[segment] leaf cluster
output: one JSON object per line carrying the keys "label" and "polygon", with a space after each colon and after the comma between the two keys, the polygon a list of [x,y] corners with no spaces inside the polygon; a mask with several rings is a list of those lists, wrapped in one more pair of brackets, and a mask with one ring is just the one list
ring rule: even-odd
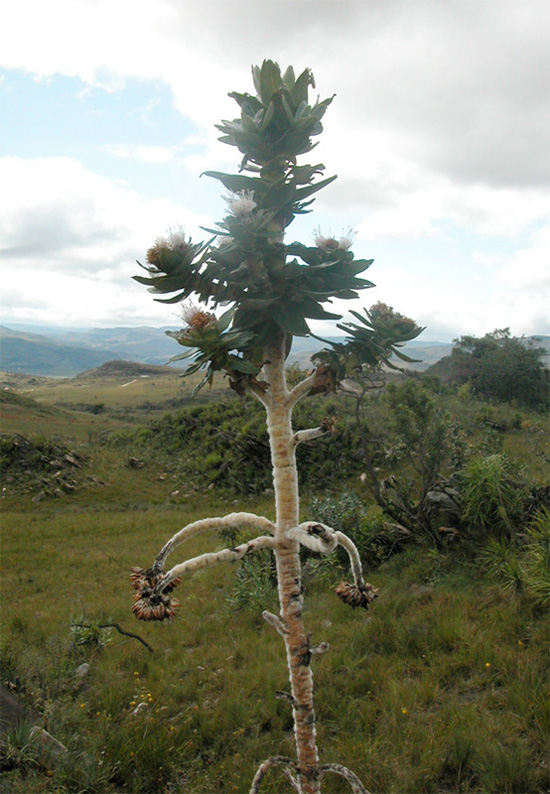
{"label": "leaf cluster", "polygon": [[[203,243],[160,241],[147,252],[146,276],[133,277],[160,297],[160,302],[177,303],[195,294],[204,304],[233,306],[230,330],[223,315],[223,330],[214,326],[191,333],[188,329],[174,335],[180,344],[197,349],[191,371],[203,368],[208,383],[216,370],[225,370],[241,392],[246,380],[255,376],[267,341],[284,334],[289,351],[293,336],[311,335],[309,320],[339,320],[341,316],[324,308],[334,299],[356,299],[360,290],[375,286],[361,275],[374,260],[355,259],[348,241],[320,237],[315,246],[284,242],[284,231],[298,213],[309,212],[312,196],[336,178],[322,178],[324,165],[298,165],[297,157],[311,151],[316,144],[311,140],[322,132],[322,119],[334,97],[309,103],[309,88],[316,86],[310,69],[305,69],[297,78],[291,65],[283,74],[275,61],[267,60],[252,69],[255,94],[233,92],[229,95],[239,104],[240,116],[217,126],[222,134],[221,141],[237,148],[243,155],[238,175],[208,170],[206,175],[216,179],[230,192],[227,215],[213,229],[205,229],[216,236]],[[365,317],[355,313],[358,322],[340,326],[349,336],[344,346],[324,353],[318,361],[327,363],[336,382],[361,366],[388,363],[392,354],[409,361],[396,348],[421,332],[414,322],[389,310],[385,313],[377,308]]]}
{"label": "leaf cluster", "polygon": [[379,302],[361,314],[352,310],[351,313],[359,322],[337,324],[338,328],[346,332],[347,336],[344,342],[330,342],[331,347],[320,351],[313,357],[315,361],[324,366],[312,391],[333,391],[338,383],[347,378],[360,378],[365,374],[384,365],[393,370],[400,369],[390,360],[394,356],[405,362],[412,363],[416,361],[399,350],[405,343],[417,337],[424,329],[418,326],[415,321],[400,314],[385,304]]}

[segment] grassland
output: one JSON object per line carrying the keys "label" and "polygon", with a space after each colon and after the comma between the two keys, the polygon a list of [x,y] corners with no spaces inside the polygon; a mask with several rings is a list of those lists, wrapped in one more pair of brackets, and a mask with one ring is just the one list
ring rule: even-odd
{"label": "grassland", "polygon": [[[123,388],[120,381],[36,385],[35,391],[4,400],[3,432],[55,438],[83,457],[72,492],[32,502],[42,472],[24,474],[3,491],[1,677],[40,713],[44,726],[69,749],[58,759],[41,756],[24,727],[4,745],[1,787],[6,794],[114,793],[221,794],[247,791],[257,763],[268,755],[293,755],[290,706],[275,693],[287,688],[284,649],[279,637],[260,618],[262,608],[276,609],[276,592],[267,580],[251,585],[244,606],[235,609],[236,566],[220,566],[187,579],[176,592],[182,605],[173,623],[141,624],[132,619],[128,571],[132,565],[148,565],[169,535],[195,517],[224,514],[235,508],[233,493],[189,487],[157,466],[158,457],[139,469],[128,465],[128,449],[100,443],[102,437],[155,416],[173,400],[192,400],[181,380],[165,376],[154,386],[145,378]],[[314,663],[319,742],[322,759],[347,764],[378,794],[477,792],[543,793],[549,791],[548,764],[549,698],[547,613],[520,588],[506,587],[468,547],[437,548],[414,543],[368,573],[382,594],[369,613],[352,612],[332,592],[342,573],[337,566],[306,565],[305,620],[314,642],[329,641],[332,650]],[[543,483],[542,463],[548,439],[543,418],[523,416],[522,427],[507,434],[503,444],[512,458],[524,461]],[[238,497],[242,507],[273,517],[270,495]],[[186,557],[227,544],[222,537],[189,541]],[[286,792],[284,779],[274,773],[265,781],[265,792]],[[346,791],[337,778],[326,780],[326,793]],[[66,406],[104,404],[99,415]],[[358,475],[346,485],[365,498]],[[309,516],[310,491],[302,503],[304,518]],[[81,677],[75,671],[86,661],[90,671]],[[147,645],[107,624],[138,635]],[[498,419],[513,414],[499,408]],[[464,420],[475,425],[466,407]]]}

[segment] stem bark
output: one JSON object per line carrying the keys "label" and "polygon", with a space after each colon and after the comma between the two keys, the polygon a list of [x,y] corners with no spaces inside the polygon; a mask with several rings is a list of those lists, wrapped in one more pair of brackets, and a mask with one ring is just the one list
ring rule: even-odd
{"label": "stem bark", "polygon": [[265,348],[266,364],[266,377],[269,384],[269,397],[266,409],[272,464],[276,508],[275,553],[276,557],[281,620],[285,629],[284,636],[293,704],[294,728],[301,794],[319,794],[320,788],[318,752],[316,742],[315,717],[313,699],[313,679],[310,664],[310,650],[302,619],[302,595],[301,572],[298,542],[285,538],[285,531],[299,524],[299,505],[298,482],[291,418],[292,404],[286,384],[284,361],[285,339],[282,334]]}

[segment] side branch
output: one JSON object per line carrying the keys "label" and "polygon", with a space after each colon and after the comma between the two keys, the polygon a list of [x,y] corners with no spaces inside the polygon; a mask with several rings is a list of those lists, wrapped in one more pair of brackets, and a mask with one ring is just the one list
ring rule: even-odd
{"label": "side branch", "polygon": [[323,423],[320,427],[297,431],[292,438],[292,443],[295,447],[300,443],[313,440],[326,434],[330,430]]}
{"label": "side branch", "polygon": [[184,574],[192,573],[198,570],[211,567],[219,563],[226,562],[234,562],[241,559],[246,555],[257,551],[263,548],[276,549],[276,542],[274,538],[270,536],[260,536],[232,549],[224,549],[218,552],[206,553],[176,565],[161,578],[154,588],[153,593],[158,594],[162,593],[164,589],[177,579]]}
{"label": "side branch", "polygon": [[315,372],[314,372],[296,385],[288,394],[286,402],[287,407],[291,408],[302,398],[307,395],[313,384],[315,379]]}
{"label": "side branch", "polygon": [[346,767],[339,764],[323,764],[319,766],[319,772],[321,777],[327,772],[331,772],[345,778],[350,785],[352,794],[370,794],[355,773],[354,773]]}
{"label": "side branch", "polygon": [[181,581],[181,575],[210,567],[222,562],[233,562],[243,558],[246,554],[255,552],[263,548],[276,549],[276,540],[270,536],[260,536],[233,549],[225,549],[218,552],[203,554],[175,566],[164,575],[153,567],[147,570],[136,568],[132,569],[131,580],[136,592],[132,610],[138,619],[145,620],[163,620],[174,616],[179,603],[168,595]]}
{"label": "side branch", "polygon": [[154,572],[163,573],[166,559],[173,550],[190,538],[202,532],[223,529],[236,526],[243,526],[275,533],[275,525],[265,517],[246,512],[235,512],[222,517],[212,517],[195,521],[178,531],[162,548],[153,565]]}
{"label": "side branch", "polygon": [[378,590],[369,583],[364,581],[360,557],[357,548],[351,539],[343,533],[318,522],[308,521],[287,530],[285,534],[287,538],[297,541],[302,545],[321,554],[330,554],[339,544],[345,549],[349,556],[354,584],[341,582],[336,589],[337,595],[346,603],[350,604],[353,608],[360,607],[367,609],[369,605],[378,596]]}
{"label": "side branch", "polygon": [[336,535],[338,544],[342,546],[347,551],[350,561],[352,574],[354,581],[353,585],[342,581],[336,588],[336,592],[340,599],[354,608],[361,607],[368,609],[369,605],[378,597],[378,589],[374,588],[370,583],[364,581],[361,562],[358,550],[354,543],[348,536],[337,530]]}
{"label": "side branch", "polygon": [[260,785],[267,772],[271,767],[278,766],[283,766],[283,772],[289,780],[293,788],[300,794],[300,788],[297,779],[292,773],[298,775],[298,769],[294,761],[289,758],[281,756],[274,756],[262,762],[255,774],[249,794],[258,794]]}

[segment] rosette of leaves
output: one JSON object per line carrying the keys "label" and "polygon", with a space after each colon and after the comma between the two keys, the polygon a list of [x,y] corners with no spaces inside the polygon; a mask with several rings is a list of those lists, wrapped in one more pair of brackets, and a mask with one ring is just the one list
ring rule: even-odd
{"label": "rosette of leaves", "polygon": [[421,334],[424,328],[418,326],[415,321],[393,310],[393,308],[379,302],[364,312],[364,316],[352,310],[351,313],[361,324],[350,322],[337,324],[338,328],[346,332],[347,336],[344,342],[329,342],[332,348],[321,350],[312,357],[317,366],[317,377],[311,393],[335,391],[338,384],[345,379],[361,375],[365,369],[372,369],[385,365],[391,369],[400,370],[390,359],[394,356],[404,362],[415,363],[417,360],[405,355],[399,348]]}
{"label": "rosette of leaves", "polygon": [[239,117],[216,126],[222,133],[221,141],[238,148],[243,155],[240,169],[259,174],[255,177],[210,171],[205,174],[220,180],[228,190],[237,193],[243,190],[252,190],[260,208],[273,211],[276,221],[284,227],[288,226],[296,214],[304,212],[311,201],[310,196],[337,178],[333,176],[313,184],[314,177],[324,171],[324,165],[296,165],[296,157],[312,150],[317,145],[310,140],[323,131],[321,120],[333,97],[309,105],[309,87],[315,85],[311,70],[305,69],[297,78],[291,65],[282,75],[279,64],[266,59],[261,66],[253,66],[252,73],[256,95],[234,92],[228,95],[238,102],[241,112]]}
{"label": "rosette of leaves", "polygon": [[231,386],[240,393],[244,393],[244,382],[252,382],[261,388],[262,384],[255,379],[261,368],[250,359],[250,343],[254,335],[246,331],[228,330],[234,313],[231,308],[218,319],[213,315],[207,315],[203,312],[196,313],[208,318],[204,321],[191,323],[183,330],[166,333],[181,345],[190,349],[185,352],[173,357],[171,361],[193,358],[193,362],[187,368],[185,374],[189,375],[204,369],[204,377],[195,390],[207,384],[211,385],[216,371],[224,371],[229,375]]}

